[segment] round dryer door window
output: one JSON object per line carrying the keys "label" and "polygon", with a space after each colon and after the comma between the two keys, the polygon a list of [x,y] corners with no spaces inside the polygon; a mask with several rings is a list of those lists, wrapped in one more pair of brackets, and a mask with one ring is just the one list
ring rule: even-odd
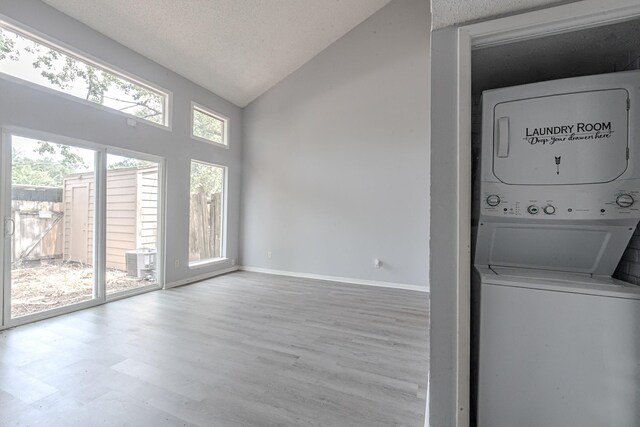
{"label": "round dryer door window", "polygon": [[508,184],[531,185],[553,185],[584,184],[610,182],[621,176],[627,168],[628,126],[628,92],[623,89],[581,92],[517,100],[497,104],[494,109],[494,135],[493,174],[501,181]]}

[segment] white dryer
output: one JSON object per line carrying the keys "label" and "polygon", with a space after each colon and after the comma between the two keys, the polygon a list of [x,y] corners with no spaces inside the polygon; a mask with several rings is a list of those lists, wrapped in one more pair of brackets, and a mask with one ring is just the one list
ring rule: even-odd
{"label": "white dryer", "polygon": [[483,92],[482,149],[480,166],[479,219],[474,263],[481,266],[494,265],[607,275],[613,274],[640,216],[640,73],[635,71],[552,81]]}
{"label": "white dryer", "polygon": [[640,426],[640,288],[610,279],[640,218],[640,72],[635,71],[552,81],[483,92],[482,146],[475,254],[474,295],[477,350],[477,422],[479,427]]}

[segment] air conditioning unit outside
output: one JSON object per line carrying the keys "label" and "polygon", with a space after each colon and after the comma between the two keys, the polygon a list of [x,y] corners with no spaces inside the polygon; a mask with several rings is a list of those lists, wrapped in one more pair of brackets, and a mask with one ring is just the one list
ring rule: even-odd
{"label": "air conditioning unit outside", "polygon": [[151,280],[155,280],[155,272],[157,249],[151,249],[143,248],[141,249],[126,251],[125,255],[126,259],[126,264],[127,276]]}

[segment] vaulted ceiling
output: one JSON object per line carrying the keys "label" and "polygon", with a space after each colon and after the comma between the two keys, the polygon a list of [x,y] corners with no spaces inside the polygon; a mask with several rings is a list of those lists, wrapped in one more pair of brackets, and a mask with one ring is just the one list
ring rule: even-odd
{"label": "vaulted ceiling", "polygon": [[99,32],[242,107],[270,88],[385,5],[391,0],[119,0],[42,0],[48,4]]}

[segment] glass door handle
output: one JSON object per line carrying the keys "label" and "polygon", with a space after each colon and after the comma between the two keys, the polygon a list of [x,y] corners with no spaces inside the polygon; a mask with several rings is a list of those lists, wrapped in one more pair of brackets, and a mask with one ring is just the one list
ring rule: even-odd
{"label": "glass door handle", "polygon": [[4,226],[6,236],[13,236],[15,233],[15,223],[14,219],[10,218],[5,218],[5,228]]}

